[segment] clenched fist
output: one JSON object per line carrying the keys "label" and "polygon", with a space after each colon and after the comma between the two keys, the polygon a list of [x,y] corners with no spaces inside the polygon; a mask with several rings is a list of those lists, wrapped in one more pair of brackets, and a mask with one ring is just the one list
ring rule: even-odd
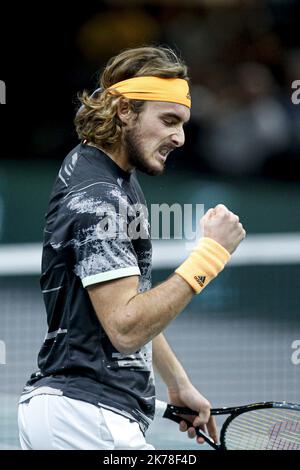
{"label": "clenched fist", "polygon": [[204,237],[208,237],[214,240],[224,247],[231,255],[246,236],[246,232],[239,220],[239,217],[230,211],[226,206],[220,204],[213,208],[208,210],[206,214],[202,218],[200,223]]}

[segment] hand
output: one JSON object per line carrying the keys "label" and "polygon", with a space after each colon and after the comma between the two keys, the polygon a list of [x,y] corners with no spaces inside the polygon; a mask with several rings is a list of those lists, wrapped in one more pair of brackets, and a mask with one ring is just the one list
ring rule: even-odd
{"label": "hand", "polygon": [[[168,390],[169,402],[174,405],[188,407],[200,413],[198,416],[190,415],[192,416],[184,416],[184,419],[191,422],[191,426],[188,426],[185,421],[182,421],[179,426],[181,432],[187,432],[189,438],[195,438],[196,434],[195,427],[199,427],[213,439],[216,444],[218,441],[218,435],[216,423],[214,417],[210,416],[210,412],[211,406],[208,400],[202,395],[197,390],[191,383],[177,391]],[[205,442],[203,438],[197,436],[196,440],[199,444],[203,444]]]}
{"label": "hand", "polygon": [[213,208],[208,210],[201,220],[200,223],[202,230],[203,236],[211,238],[220,244],[231,254],[233,253],[240,243],[246,236],[246,232],[239,221],[239,217],[230,211],[226,206],[220,204]]}

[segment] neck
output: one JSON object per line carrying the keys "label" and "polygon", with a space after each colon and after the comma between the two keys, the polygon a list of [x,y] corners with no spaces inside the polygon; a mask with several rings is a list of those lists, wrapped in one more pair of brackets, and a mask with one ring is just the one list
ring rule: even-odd
{"label": "neck", "polygon": [[86,144],[94,147],[105,153],[108,156],[123,170],[127,172],[131,172],[135,169],[134,168],[133,166],[129,164],[128,159],[126,153],[124,149],[121,145],[115,148],[116,149],[110,149],[108,152],[106,148],[102,148],[90,142],[85,142]]}

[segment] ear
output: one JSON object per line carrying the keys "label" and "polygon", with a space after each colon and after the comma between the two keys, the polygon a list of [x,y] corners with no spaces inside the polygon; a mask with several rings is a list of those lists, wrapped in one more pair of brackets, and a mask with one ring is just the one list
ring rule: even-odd
{"label": "ear", "polygon": [[117,114],[123,125],[125,126],[129,125],[132,120],[133,116],[133,112],[130,105],[129,101],[125,98],[122,97],[119,101],[117,107]]}

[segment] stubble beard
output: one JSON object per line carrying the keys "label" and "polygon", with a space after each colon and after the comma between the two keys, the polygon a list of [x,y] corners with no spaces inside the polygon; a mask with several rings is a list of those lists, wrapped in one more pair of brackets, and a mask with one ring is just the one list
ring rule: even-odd
{"label": "stubble beard", "polygon": [[154,169],[148,161],[141,148],[141,144],[140,143],[139,138],[135,130],[130,130],[124,134],[124,144],[125,148],[130,164],[137,169],[142,172],[148,175],[152,176],[156,176],[162,174],[164,170],[164,166],[160,169]]}

